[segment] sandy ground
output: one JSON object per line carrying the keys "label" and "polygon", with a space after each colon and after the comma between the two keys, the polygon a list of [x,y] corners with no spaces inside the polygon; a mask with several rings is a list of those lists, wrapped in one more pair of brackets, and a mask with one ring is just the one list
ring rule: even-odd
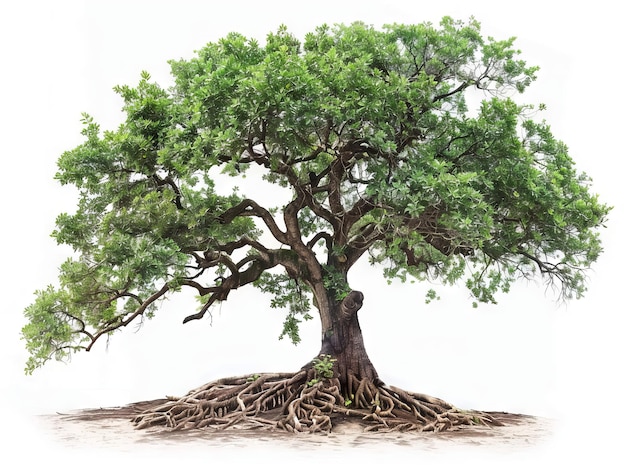
{"label": "sandy ground", "polygon": [[264,450],[284,451],[333,452],[355,452],[366,449],[368,453],[403,452],[411,451],[450,452],[472,449],[503,454],[537,449],[549,441],[552,434],[553,421],[543,418],[515,414],[491,413],[507,425],[502,427],[473,426],[461,430],[439,433],[390,432],[382,433],[364,432],[362,426],[355,422],[347,422],[335,425],[331,434],[294,434],[281,431],[269,431],[229,429],[225,431],[201,430],[174,432],[161,429],[136,430],[130,421],[125,407],[77,411],[64,414],[40,416],[38,421],[45,432],[58,446],[68,450],[105,450],[121,452],[171,451],[216,450],[223,452],[229,449],[241,452]]}
{"label": "sandy ground", "polygon": [[450,432],[436,433],[366,433],[357,422],[335,423],[332,434],[292,434],[286,432],[230,429],[226,431],[203,430],[175,432],[156,429],[136,430],[132,424],[124,407],[75,411],[51,415],[38,416],[33,425],[47,438],[48,446],[18,454],[23,461],[21,468],[10,467],[5,469],[40,469],[65,471],[188,470],[237,470],[241,469],[268,470],[399,470],[403,469],[505,471],[517,470],[584,469],[620,470],[622,464],[601,455],[585,440],[574,442],[558,438],[563,431],[561,422],[551,419],[524,415],[490,412],[507,425],[493,428],[475,426]]}

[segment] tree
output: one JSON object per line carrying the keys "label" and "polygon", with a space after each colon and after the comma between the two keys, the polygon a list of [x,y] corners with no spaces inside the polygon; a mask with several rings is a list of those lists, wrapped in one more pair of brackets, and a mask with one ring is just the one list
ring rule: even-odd
{"label": "tree", "polygon": [[[216,381],[138,415],[138,426],[200,427],[211,424],[226,426],[241,420],[293,429],[330,429],[332,414],[353,414],[379,427],[442,429],[459,424],[494,421],[487,413],[461,411],[443,401],[385,385],[367,356],[357,316],[364,295],[350,288],[348,272],[365,254],[390,279],[438,279],[447,284],[465,284],[477,302],[494,303],[497,292],[506,292],[516,279],[540,276],[556,286],[565,300],[583,295],[586,270],[602,252],[598,232],[610,209],[590,192],[590,178],[577,171],[565,145],[554,137],[547,123],[532,119],[540,111],[512,100],[533,82],[538,68],[527,66],[510,40],[483,39],[478,21],[461,22],[445,17],[440,24],[390,25],[379,30],[361,23],[319,27],[300,42],[283,27],[268,35],[264,45],[234,33],[201,49],[193,59],[170,62],[175,85],[164,90],[144,72],[137,87],[115,87],[124,102],[125,122],[115,131],[102,132],[90,116],[84,114],[84,143],[60,156],[56,179],[81,191],[75,214],[60,214],[53,237],[74,249],[76,256],[60,266],[59,286],[42,289],[25,312],[28,322],[22,332],[31,356],[25,369],[30,372],[52,358],[63,359],[80,350],[90,350],[96,341],[156,312],[157,302],[173,292],[190,291],[198,297],[200,309],[184,318],[184,323],[200,319],[238,288],[251,284],[272,296],[271,306],[287,309],[283,335],[299,341],[298,324],[316,309],[322,321],[321,353],[294,375],[255,375]],[[272,207],[262,205],[250,183],[256,176],[277,187],[286,198]],[[225,193],[216,190],[221,171],[244,186]]]}

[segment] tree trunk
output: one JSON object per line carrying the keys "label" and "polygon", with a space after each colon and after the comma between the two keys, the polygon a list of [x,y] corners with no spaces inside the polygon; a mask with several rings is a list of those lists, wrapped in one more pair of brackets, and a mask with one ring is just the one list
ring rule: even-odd
{"label": "tree trunk", "polygon": [[366,352],[357,314],[363,303],[363,294],[359,291],[352,291],[341,301],[336,301],[327,295],[325,303],[318,303],[322,321],[322,343],[319,356],[329,355],[335,360],[334,367],[334,377],[339,380],[341,392],[344,397],[348,398],[354,395],[360,383],[364,381],[377,385],[382,384],[375,369]]}

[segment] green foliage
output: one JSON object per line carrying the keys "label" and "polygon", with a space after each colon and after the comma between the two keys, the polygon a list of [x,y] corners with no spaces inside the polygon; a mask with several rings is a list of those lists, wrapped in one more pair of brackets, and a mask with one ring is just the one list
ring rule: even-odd
{"label": "green foliage", "polygon": [[69,358],[72,353],[80,348],[70,343],[76,338],[77,330],[81,328],[75,325],[74,319],[65,314],[67,302],[66,296],[51,286],[44,290],[36,292],[36,301],[26,309],[25,314],[29,322],[23,329],[23,335],[26,340],[26,346],[28,350],[34,353],[28,360],[26,367],[26,372],[31,372],[49,359],[63,360]]}
{"label": "green foliage", "polygon": [[308,385],[311,386],[325,379],[333,378],[334,374],[334,365],[337,360],[330,355],[325,354],[313,359],[313,368],[315,372],[315,377],[308,382]]}
{"label": "green foliage", "polygon": [[440,299],[435,290],[433,289],[429,289],[426,294],[426,303],[428,304],[433,301],[435,300],[439,300]]}
{"label": "green foliage", "polygon": [[[251,284],[272,296],[271,306],[288,310],[281,334],[298,343],[300,321],[310,318],[311,295],[342,299],[349,293],[348,271],[365,253],[389,280],[430,280],[465,285],[477,302],[492,302],[517,279],[540,276],[559,287],[565,299],[584,294],[584,273],[602,252],[598,232],[610,210],[591,191],[591,178],[577,171],[566,146],[553,135],[547,123],[530,119],[531,106],[513,100],[535,80],[538,68],[521,61],[513,39],[483,38],[478,21],[461,22],[446,17],[438,24],[388,25],[379,30],[364,24],[321,26],[299,41],[284,26],[267,36],[265,45],[235,32],[200,49],[194,58],[170,62],[174,85],[165,90],[143,72],[137,86],[116,86],[126,117],[117,130],[103,132],[88,114],[83,116],[83,143],[59,157],[57,180],[80,191],[75,213],[58,215],[53,238],[73,248],[77,256],[60,267],[59,286],[37,292],[35,302],[25,310],[28,323],[22,333],[31,356],[28,372],[51,358],[65,358],[76,349],[89,349],[96,340],[153,313],[169,291],[195,290],[200,310],[184,320],[198,319],[240,286]],[[217,185],[229,178],[240,186],[244,176],[251,176],[246,192],[261,192],[252,182],[277,185],[276,198],[288,195],[268,209],[239,190]],[[426,301],[437,299],[435,291],[428,291]]]}
{"label": "green foliage", "polygon": [[345,275],[333,266],[327,266],[324,273],[323,284],[326,289],[336,301],[341,301],[349,294],[351,290],[347,282]]}
{"label": "green foliage", "polygon": [[283,330],[279,337],[281,341],[286,335],[296,346],[301,340],[299,333],[299,324],[304,320],[308,320],[312,319],[310,312],[311,308],[310,304],[308,291],[306,287],[302,287],[298,281],[291,278],[285,274],[274,274],[267,272],[261,275],[259,279],[255,282],[255,286],[263,291],[272,295],[270,306],[277,309],[288,308],[288,313],[283,324]]}

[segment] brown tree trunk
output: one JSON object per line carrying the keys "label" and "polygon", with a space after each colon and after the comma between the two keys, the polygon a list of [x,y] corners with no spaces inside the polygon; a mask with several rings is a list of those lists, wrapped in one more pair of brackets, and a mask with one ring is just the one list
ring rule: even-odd
{"label": "brown tree trunk", "polygon": [[348,296],[341,301],[336,301],[327,295],[326,302],[319,306],[322,322],[322,343],[319,355],[329,355],[335,360],[334,367],[334,377],[339,380],[342,394],[346,397],[350,397],[358,387],[358,383],[364,380],[377,385],[382,383],[379,379],[376,371],[367,354],[365,347],[357,313],[363,303],[363,294],[359,291],[351,291]]}

